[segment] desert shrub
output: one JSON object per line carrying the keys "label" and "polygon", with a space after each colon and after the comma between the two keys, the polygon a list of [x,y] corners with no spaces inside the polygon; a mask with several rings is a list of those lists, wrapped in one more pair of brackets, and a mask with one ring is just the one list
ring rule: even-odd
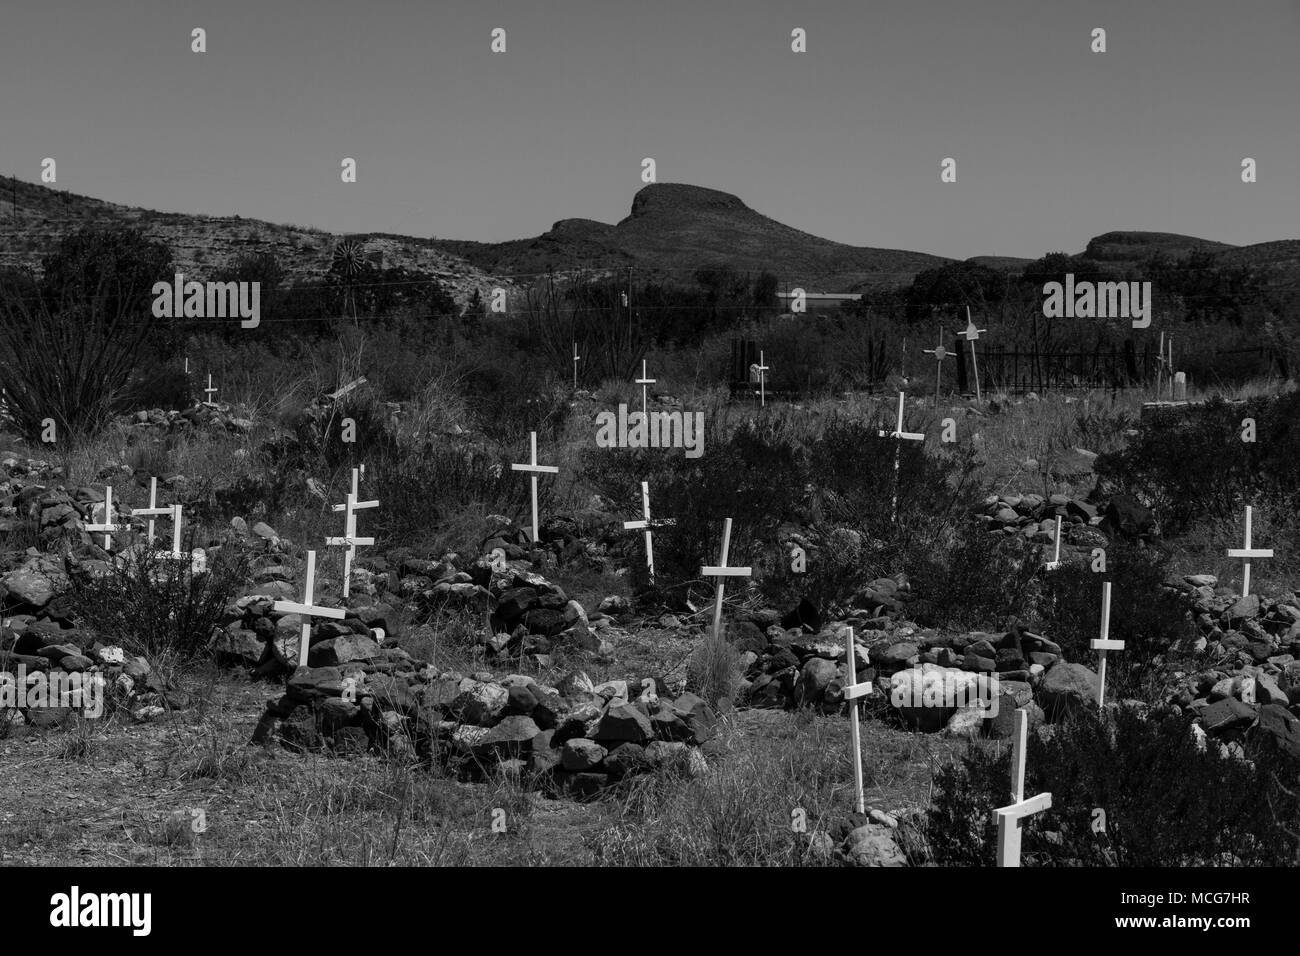
{"label": "desert shrub", "polygon": [[19,430],[29,439],[40,437],[46,420],[53,420],[62,439],[96,430],[120,407],[121,398],[141,351],[157,321],[152,314],[149,297],[153,282],[166,277],[172,257],[167,247],[129,229],[86,227],[64,238],[44,263],[44,274],[40,283],[22,275],[0,274],[0,378],[5,382],[9,412]]}
{"label": "desert shrub", "polygon": [[[1298,828],[1300,804],[1285,791],[1294,788],[1300,762],[1276,752],[1263,753],[1248,745],[1247,760],[1224,754],[1212,742],[1203,752],[1197,746],[1185,719],[1152,720],[1128,708],[1109,718],[1092,709],[1058,725],[1051,737],[1030,736],[1025,794],[1052,793],[1052,808],[1024,822],[1021,862],[1029,865],[1204,866],[1296,865]],[[934,861],[946,865],[994,865],[996,850],[996,819],[990,809],[1008,804],[1010,747],[975,742],[959,760],[938,770],[926,834]],[[1104,832],[1093,832],[1098,821],[1104,822]]]}
{"label": "desert shrub", "polygon": [[1029,601],[1041,562],[1037,549],[1029,547],[1022,537],[991,534],[974,521],[966,520],[954,524],[942,545],[928,552],[919,552],[912,557],[911,580],[915,598],[908,612],[919,623],[928,626],[970,630],[997,622],[1001,624],[1021,615]]}
{"label": "desert shrub", "polygon": [[1162,586],[1168,575],[1168,556],[1158,549],[1147,546],[1113,543],[1107,550],[1107,572],[1093,573],[1089,565],[1069,563],[1043,576],[1034,621],[1043,634],[1060,645],[1067,660],[1078,661],[1092,660],[1094,653],[1089,642],[1099,634],[1103,581],[1112,582],[1110,638],[1127,642],[1121,659],[1112,661],[1114,677],[1108,680],[1116,696],[1142,696],[1144,672],[1153,658],[1164,653],[1173,642],[1188,635],[1192,627],[1178,594]]}
{"label": "desert shrub", "polygon": [[[1300,391],[1276,397],[1254,399],[1231,405],[1218,398],[1200,406],[1161,411],[1142,418],[1137,435],[1121,452],[1101,456],[1096,463],[1096,474],[1116,490],[1132,493],[1155,509],[1165,534],[1178,534],[1203,518],[1227,518],[1240,514],[1242,505],[1262,498],[1295,503],[1300,493]],[[1247,418],[1256,420],[1256,441],[1242,442],[1242,421]]]}
{"label": "desert shrub", "polygon": [[[367,519],[375,537],[394,544],[416,544],[427,541],[431,534],[461,520],[478,520],[489,514],[502,514],[519,520],[530,510],[530,490],[527,475],[511,470],[505,457],[481,447],[442,441],[416,449],[397,449],[373,460],[367,471],[367,486],[384,505]],[[539,482],[539,509],[546,510],[550,505],[551,482]],[[523,461],[527,459],[511,457],[510,461]]]}
{"label": "desert shrub", "polygon": [[[102,575],[81,567],[72,572],[70,592],[77,620],[109,642],[117,644],[129,651],[151,658],[171,656],[186,659],[197,657],[207,646],[224,609],[247,580],[249,567],[245,556],[226,547],[209,551],[207,571],[191,574],[185,561],[177,563],[145,546],[134,549]],[[193,550],[193,536],[189,534],[183,550]]]}

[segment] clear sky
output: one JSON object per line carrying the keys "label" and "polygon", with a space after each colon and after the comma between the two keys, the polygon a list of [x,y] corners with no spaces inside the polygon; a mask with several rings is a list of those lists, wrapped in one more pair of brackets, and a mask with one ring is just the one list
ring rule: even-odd
{"label": "clear sky", "polygon": [[[641,0],[131,0],[15,0],[0,14],[0,172],[38,182],[42,157],[57,159],[59,187],[111,201],[165,210],[246,216],[343,232],[376,231],[492,241],[536,235],[560,218],[622,219],[639,187],[641,158],[655,157],[659,182],[685,182],[730,191],[760,212],[805,231],[855,245],[906,248],[954,257],[1080,251],[1090,236],[1115,229],[1169,230],[1237,244],[1300,236],[1300,2],[1281,0],[1158,0],[1065,3],[1058,0]],[[339,163],[347,155],[358,160],[358,183],[342,184]],[[1260,181],[1243,185],[1239,162],[1255,157]],[[1093,27],[1106,28],[1108,53],[1089,52]],[[208,52],[190,52],[192,28],[206,28]],[[957,183],[939,182],[944,157],[957,159]],[[794,27],[807,30],[808,53],[790,52]],[[506,29],[507,52],[488,49],[494,27]]]}

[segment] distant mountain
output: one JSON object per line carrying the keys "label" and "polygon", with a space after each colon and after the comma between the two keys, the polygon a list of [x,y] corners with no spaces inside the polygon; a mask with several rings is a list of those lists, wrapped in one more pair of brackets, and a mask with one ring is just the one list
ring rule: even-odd
{"label": "distant mountain", "polygon": [[785,225],[754,211],[733,194],[685,184],[653,184],[644,187],[634,196],[629,216],[614,225],[583,219],[564,219],[536,238],[498,243],[473,243],[438,240],[437,245],[488,272],[503,274],[582,268],[628,268],[688,280],[697,268],[724,262],[743,272],[772,271],[784,282],[822,291],[840,292],[908,280],[918,272],[951,260],[923,253],[852,246],[817,237]]}
{"label": "distant mountain", "polygon": [[[651,184],[634,194],[629,215],[614,225],[587,219],[561,219],[539,237],[491,243],[373,233],[357,235],[368,256],[386,265],[418,270],[437,276],[462,303],[476,289],[486,295],[490,288],[548,272],[635,270],[638,279],[660,278],[688,282],[699,267],[727,264],[741,272],[772,271],[784,283],[819,292],[859,291],[885,285],[906,285],[918,272],[955,261],[921,252],[853,246],[814,236],[761,215],[732,194],[686,184]],[[200,278],[248,253],[273,252],[290,277],[323,275],[329,268],[331,251],[341,235],[252,219],[159,212],[120,205],[15,180],[0,180],[0,265],[36,266],[60,237],[87,223],[132,225],[170,246],[179,269]],[[1300,277],[1300,238],[1238,246],[1170,233],[1123,231],[1106,233],[1091,240],[1082,253],[1118,271],[1140,263],[1158,251],[1179,258],[1196,249],[1211,251],[1219,262],[1273,267],[1277,278],[1293,282]],[[1030,259],[1006,256],[977,256],[965,261],[1017,273]]]}

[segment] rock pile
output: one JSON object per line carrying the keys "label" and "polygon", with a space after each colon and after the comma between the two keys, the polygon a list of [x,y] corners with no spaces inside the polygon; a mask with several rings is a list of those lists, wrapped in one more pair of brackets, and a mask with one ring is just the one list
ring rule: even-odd
{"label": "rock pile", "polygon": [[487,672],[469,674],[442,670],[411,657],[402,649],[355,633],[313,642],[308,666],[296,669],[288,680],[285,695],[270,703],[252,738],[256,744],[278,740],[291,749],[357,753],[376,750],[403,758],[455,763],[466,776],[479,776],[495,767],[528,777],[534,786],[582,797],[594,795],[607,785],[631,775],[673,767],[698,774],[707,764],[697,748],[711,743],[717,721],[709,705],[691,693],[662,698],[653,679],[609,681],[595,686],[581,671],[570,674],[555,688],[520,674],[497,679]]}
{"label": "rock pile", "polygon": [[1266,733],[1289,752],[1300,757],[1300,627],[1300,597],[1293,594],[1273,599],[1254,594],[1245,597],[1219,584],[1213,575],[1189,575],[1174,584],[1185,597],[1198,632],[1185,646],[1177,648],[1165,668],[1171,681],[1166,704],[1177,712],[1192,713],[1203,732],[1229,747],[1247,734]]}
{"label": "rock pile", "polygon": [[1106,547],[1110,537],[1141,538],[1151,535],[1154,528],[1153,513],[1130,495],[1116,494],[1103,506],[1061,494],[1045,497],[1035,494],[989,496],[984,501],[978,517],[989,531],[1006,535],[1020,535],[1036,543],[1050,544],[1054,541],[1056,517],[1061,517],[1063,538],[1062,559],[1071,549],[1086,550],[1096,547]]}

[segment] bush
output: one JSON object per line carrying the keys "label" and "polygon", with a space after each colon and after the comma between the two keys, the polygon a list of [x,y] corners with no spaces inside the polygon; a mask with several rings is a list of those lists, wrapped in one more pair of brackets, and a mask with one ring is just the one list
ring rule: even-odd
{"label": "bush", "polygon": [[1089,642],[1099,635],[1103,581],[1112,582],[1110,625],[1110,638],[1127,642],[1123,654],[1111,660],[1114,677],[1107,677],[1115,697],[1144,697],[1144,678],[1153,658],[1164,654],[1175,641],[1191,635],[1192,625],[1179,595],[1163,586],[1168,574],[1168,557],[1156,548],[1113,543],[1107,550],[1107,572],[1093,573],[1088,565],[1066,564],[1043,577],[1035,620],[1045,635],[1061,646],[1067,661],[1088,661],[1094,657]]}
{"label": "bush", "polygon": [[[1151,720],[1128,708],[1109,718],[1092,709],[1056,726],[1051,738],[1029,737],[1025,794],[1052,793],[1052,808],[1025,821],[1021,861],[1029,865],[1097,865],[1154,867],[1296,865],[1300,803],[1287,793],[1300,773],[1300,763],[1277,752],[1247,748],[1248,760],[1224,755],[1213,742],[1201,752],[1185,719]],[[1008,803],[1010,748],[974,742],[959,762],[943,766],[936,775],[934,800],[928,819],[928,841],[934,862],[950,865],[994,865],[996,852],[996,820],[990,810]]]}
{"label": "bush", "polygon": [[[1240,516],[1243,505],[1262,498],[1295,506],[1300,495],[1300,391],[1231,405],[1217,398],[1201,406],[1160,411],[1141,420],[1136,437],[1120,452],[1101,456],[1096,463],[1097,475],[1115,490],[1131,493],[1154,509],[1166,534],[1178,534],[1205,518],[1227,519]],[[1242,420],[1255,419],[1256,441],[1242,442]]]}
{"label": "bush", "polygon": [[915,600],[909,607],[909,615],[925,626],[968,630],[996,623],[1000,626],[1021,615],[1032,599],[1035,577],[1041,565],[1040,553],[1021,537],[991,534],[975,522],[968,519],[955,525],[942,544],[929,552],[915,555],[911,578]]}
{"label": "bush", "polygon": [[[103,575],[79,567],[72,575],[70,592],[79,624],[95,631],[104,640],[151,659],[172,655],[187,660],[198,656],[208,645],[224,609],[248,578],[249,565],[246,557],[225,547],[210,551],[208,569],[201,573],[190,573],[185,561],[178,563],[142,544],[128,552]],[[193,535],[189,535],[183,549],[193,550]]]}

